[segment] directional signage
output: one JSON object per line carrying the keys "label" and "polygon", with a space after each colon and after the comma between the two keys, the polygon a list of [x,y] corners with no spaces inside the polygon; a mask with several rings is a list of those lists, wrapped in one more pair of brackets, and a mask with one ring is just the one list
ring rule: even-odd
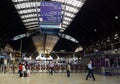
{"label": "directional signage", "polygon": [[57,2],[50,2],[46,1],[48,2],[41,2],[40,9],[40,25],[41,31],[45,34],[57,34],[59,30],[61,27],[61,19],[62,13],[61,15],[62,9],[61,3]]}
{"label": "directional signage", "polygon": [[62,10],[61,3],[57,2],[41,2],[40,9],[40,24],[43,25],[59,25],[61,22],[61,12]]}

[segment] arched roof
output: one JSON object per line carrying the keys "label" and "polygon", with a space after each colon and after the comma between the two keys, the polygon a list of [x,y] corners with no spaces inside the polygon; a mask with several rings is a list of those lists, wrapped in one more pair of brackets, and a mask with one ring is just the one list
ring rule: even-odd
{"label": "arched roof", "polygon": [[[63,50],[74,52],[77,47],[81,46],[85,49],[89,47],[99,47],[99,45],[103,45],[111,44],[117,42],[119,43],[120,29],[120,6],[118,1],[113,0],[108,1],[106,0],[60,0],[1,0],[0,7],[1,12],[0,15],[0,43],[1,41],[0,48],[4,47],[5,43],[10,42],[14,42],[11,44],[18,47],[19,43],[17,44],[12,44],[15,42],[17,42],[12,39],[17,36],[18,36],[19,40],[23,40],[24,44],[23,42],[24,47],[23,51],[27,51],[25,50],[30,47],[28,46],[32,46],[34,47],[32,51],[39,51],[43,49],[47,49],[56,51]],[[62,25],[60,30],[59,33],[67,35],[73,37],[71,38],[67,37],[70,39],[75,39],[80,43],[73,42],[64,38],[62,38],[58,35],[42,35],[40,29],[39,29],[40,3],[42,1],[48,1],[61,2],[62,4]],[[20,37],[21,34],[26,34],[26,36],[24,37]],[[25,38],[29,38],[31,40],[25,40]],[[32,44],[26,44],[30,42]],[[109,39],[109,43],[107,43],[108,41]],[[36,39],[33,38],[38,38]],[[35,45],[40,45],[38,46]]]}

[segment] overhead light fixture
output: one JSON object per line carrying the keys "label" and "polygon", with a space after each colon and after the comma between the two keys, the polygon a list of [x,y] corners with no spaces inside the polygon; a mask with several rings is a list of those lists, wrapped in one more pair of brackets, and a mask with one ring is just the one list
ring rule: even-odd
{"label": "overhead light fixture", "polygon": [[118,16],[115,16],[115,19],[118,19]]}
{"label": "overhead light fixture", "polygon": [[98,30],[94,29],[95,32]]}

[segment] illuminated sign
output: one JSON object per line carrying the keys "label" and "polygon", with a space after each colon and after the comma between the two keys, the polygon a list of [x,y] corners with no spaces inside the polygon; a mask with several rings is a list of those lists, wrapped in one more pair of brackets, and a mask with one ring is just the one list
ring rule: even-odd
{"label": "illuminated sign", "polygon": [[61,19],[62,13],[61,15],[62,9],[61,3],[57,2],[50,2],[46,1],[48,2],[41,2],[40,9],[40,26],[41,30],[43,33],[52,34],[57,33],[61,27]]}
{"label": "illuminated sign", "polygon": [[46,24],[51,25],[57,25],[61,23],[61,12],[62,10],[61,3],[57,2],[41,2],[40,9],[40,24],[44,25],[44,24],[48,25]]}

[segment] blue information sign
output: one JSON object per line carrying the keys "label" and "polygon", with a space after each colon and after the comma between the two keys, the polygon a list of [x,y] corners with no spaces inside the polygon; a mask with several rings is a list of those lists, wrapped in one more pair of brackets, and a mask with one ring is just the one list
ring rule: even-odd
{"label": "blue information sign", "polygon": [[42,32],[48,34],[56,34],[59,30],[61,27],[61,19],[62,13],[61,15],[62,10],[61,3],[57,2],[50,2],[46,1],[48,2],[41,2],[40,9],[40,27]]}
{"label": "blue information sign", "polygon": [[40,24],[43,25],[47,24],[50,25],[57,25],[61,23],[61,12],[62,10],[61,3],[57,2],[41,2],[40,9]]}

